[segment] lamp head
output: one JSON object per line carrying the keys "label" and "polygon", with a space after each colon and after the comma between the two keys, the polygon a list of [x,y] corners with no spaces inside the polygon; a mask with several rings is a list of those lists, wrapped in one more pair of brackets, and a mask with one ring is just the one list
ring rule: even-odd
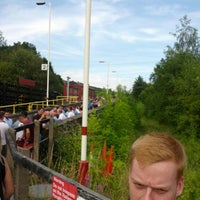
{"label": "lamp head", "polygon": [[45,5],[47,3],[45,2],[36,2],[37,5]]}

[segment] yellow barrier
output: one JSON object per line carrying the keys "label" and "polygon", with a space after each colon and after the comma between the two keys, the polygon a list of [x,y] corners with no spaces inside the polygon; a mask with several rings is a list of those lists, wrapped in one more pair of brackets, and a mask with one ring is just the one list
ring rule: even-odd
{"label": "yellow barrier", "polygon": [[[24,108],[25,107],[27,111],[32,111],[30,110],[36,109],[36,110],[40,107],[46,107],[46,100],[42,101],[32,102],[27,103],[23,103],[10,105],[0,106],[0,110],[4,109],[6,110],[11,108],[13,114],[16,114],[16,109]],[[51,107],[61,105],[65,105],[66,103],[70,104],[71,103],[77,103],[78,101],[78,96],[57,96],[57,98],[52,100],[49,100],[48,103],[48,107]]]}
{"label": "yellow barrier", "polygon": [[[57,96],[57,99],[62,99],[70,104],[73,103],[77,103],[78,101],[78,96]],[[62,103],[62,105],[63,105],[63,104]]]}

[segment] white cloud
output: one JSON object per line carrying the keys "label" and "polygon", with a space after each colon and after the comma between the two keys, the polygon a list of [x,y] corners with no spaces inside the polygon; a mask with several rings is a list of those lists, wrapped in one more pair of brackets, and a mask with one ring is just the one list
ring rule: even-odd
{"label": "white cloud", "polygon": [[182,8],[183,7],[179,4],[175,4],[177,3],[170,5],[164,2],[163,5],[156,5],[155,3],[151,5],[149,5],[144,8],[146,11],[147,12],[151,15],[158,16],[174,15],[178,12],[181,12]]}
{"label": "white cloud", "polygon": [[156,28],[143,28],[139,30],[142,32],[148,34],[153,35],[157,33],[158,33],[158,29]]}
{"label": "white cloud", "polygon": [[[168,33],[175,31],[175,26],[179,24],[179,20],[184,14],[188,14],[188,17],[192,19],[192,24],[199,30],[200,13],[198,9],[199,0],[194,0],[191,2],[184,0],[180,4],[166,0],[151,1],[143,0],[134,2],[131,0],[92,0],[91,49],[90,84],[101,87],[106,86],[106,68],[97,64],[99,60],[106,60],[110,62],[116,73],[110,75],[110,86],[114,87],[118,82],[131,87],[134,80],[138,75],[145,76],[145,80],[148,80],[148,76],[153,72],[153,69],[163,56],[163,52],[166,46],[172,43],[175,38]],[[69,76],[76,81],[83,82],[84,35],[85,27],[85,0],[51,0],[52,4],[51,49],[51,61],[57,74],[58,72],[64,79]],[[37,49],[43,56],[47,57],[48,27],[48,7],[36,6],[34,1],[1,0],[0,3],[0,29],[7,40],[9,44],[19,41],[26,41],[35,44]]]}

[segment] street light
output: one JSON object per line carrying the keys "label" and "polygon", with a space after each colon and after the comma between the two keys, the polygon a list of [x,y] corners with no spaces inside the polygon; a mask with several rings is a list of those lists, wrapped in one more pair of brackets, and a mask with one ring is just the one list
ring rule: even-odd
{"label": "street light", "polygon": [[68,75],[67,77],[67,99],[69,102],[69,80],[71,79]]}
{"label": "street light", "polygon": [[[46,96],[46,106],[48,106],[49,94],[49,77],[50,61],[50,40],[51,24],[51,4],[49,1],[48,5],[49,9],[49,20],[48,27],[49,25],[48,30],[48,56],[47,71],[47,81]],[[43,5],[47,4],[45,3],[47,2],[37,2],[36,4],[40,6]]]}
{"label": "street light", "polygon": [[[116,73],[118,72],[114,70],[111,71],[113,74]],[[117,86],[118,84],[118,79],[117,81]],[[112,81],[113,82],[115,79]],[[112,77],[113,79],[113,76]]]}
{"label": "street light", "polygon": [[108,95],[109,85],[109,79],[110,67],[110,63],[106,61],[100,61],[98,62],[102,64],[103,63],[107,64],[107,93]]}

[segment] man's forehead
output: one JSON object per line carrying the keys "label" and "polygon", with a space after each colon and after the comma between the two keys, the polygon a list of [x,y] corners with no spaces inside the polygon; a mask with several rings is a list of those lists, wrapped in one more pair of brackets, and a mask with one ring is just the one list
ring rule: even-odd
{"label": "man's forehead", "polygon": [[149,187],[153,189],[163,189],[168,190],[170,188],[171,184],[165,184],[167,183],[163,184],[158,184],[154,185],[150,183],[152,182],[148,183],[144,182],[136,178],[132,177],[130,177],[130,181],[135,184],[138,184],[145,187]]}
{"label": "man's forehead", "polygon": [[141,167],[136,159],[134,159],[130,170],[130,175],[131,179],[135,180],[146,185],[156,186],[158,185],[167,186],[172,182],[176,181],[177,173],[177,171],[176,164],[171,161],[165,161],[152,164],[148,165],[150,166]]}

